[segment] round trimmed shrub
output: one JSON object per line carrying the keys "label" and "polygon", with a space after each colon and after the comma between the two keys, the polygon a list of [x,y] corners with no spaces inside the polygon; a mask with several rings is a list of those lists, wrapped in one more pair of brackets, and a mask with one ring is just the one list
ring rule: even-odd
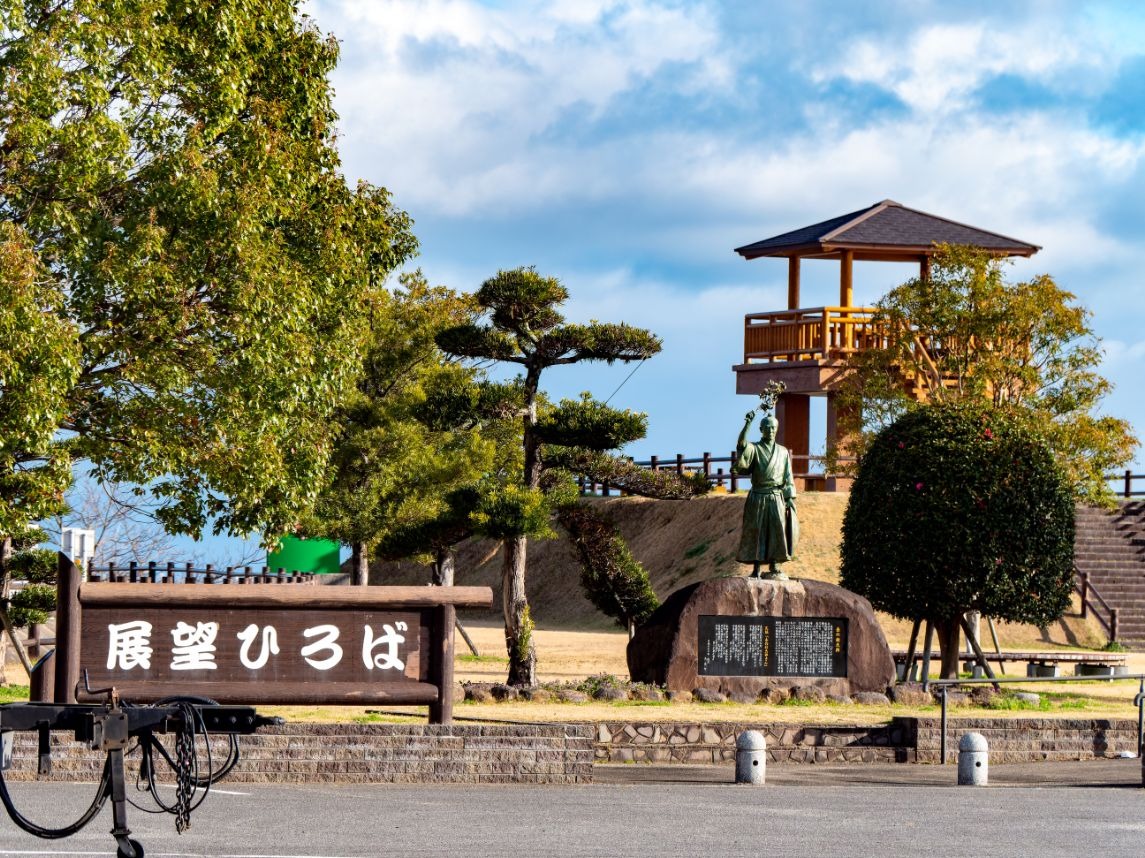
{"label": "round trimmed shrub", "polygon": [[1043,626],[1062,615],[1069,603],[1073,577],[1074,500],[1070,485],[1043,438],[1021,415],[1004,410],[962,405],[919,406],[877,434],[860,463],[843,522],[842,585],[868,598],[874,607],[904,619],[924,618],[948,625],[968,610],[979,610],[986,616]]}

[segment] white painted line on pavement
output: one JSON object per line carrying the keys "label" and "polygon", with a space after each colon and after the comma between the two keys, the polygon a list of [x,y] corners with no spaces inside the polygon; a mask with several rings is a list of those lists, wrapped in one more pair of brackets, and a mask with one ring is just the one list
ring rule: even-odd
{"label": "white painted line on pavement", "polygon": [[[2,855],[9,856],[55,856],[55,858],[66,858],[71,855],[75,858],[86,858],[86,856],[98,856],[106,858],[108,851],[81,851],[7,850]],[[235,853],[216,854],[213,858],[356,858],[356,856],[309,855],[299,854]],[[199,852],[189,853],[150,852],[146,853],[151,858],[202,858],[203,853]]]}

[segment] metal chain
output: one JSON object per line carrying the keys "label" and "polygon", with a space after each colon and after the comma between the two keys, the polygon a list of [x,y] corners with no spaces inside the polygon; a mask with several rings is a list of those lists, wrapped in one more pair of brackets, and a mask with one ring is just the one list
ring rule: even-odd
{"label": "metal chain", "polygon": [[190,706],[182,707],[183,724],[176,737],[176,782],[175,823],[176,831],[181,834],[190,828],[191,801],[195,791],[194,776],[195,772],[194,729],[195,710]]}

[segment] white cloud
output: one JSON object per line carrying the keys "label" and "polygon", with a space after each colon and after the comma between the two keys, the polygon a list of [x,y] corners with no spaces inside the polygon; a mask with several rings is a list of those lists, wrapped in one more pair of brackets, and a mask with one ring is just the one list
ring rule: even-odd
{"label": "white cloud", "polygon": [[838,78],[877,85],[894,93],[919,114],[946,114],[965,106],[967,96],[990,77],[1004,73],[1036,78],[1057,73],[1061,68],[1079,65],[1109,69],[1111,59],[1103,53],[1083,53],[1078,33],[1067,30],[1059,21],[1036,19],[1002,30],[985,23],[932,25],[908,34],[899,33],[861,40],[833,61],[813,67],[812,78],[820,82]]}
{"label": "white cloud", "polygon": [[1132,365],[1141,364],[1145,365],[1145,340],[1132,343],[1116,340],[1107,340],[1103,344],[1105,354],[1102,366],[1103,370],[1116,371]]}
{"label": "white cloud", "polygon": [[652,2],[565,3],[541,8],[528,4],[491,9],[456,0],[416,3],[393,0],[389,2],[323,3],[314,8],[320,26],[335,33],[343,43],[344,60],[334,77],[349,166],[381,165],[398,174],[386,182],[402,192],[405,199],[453,213],[471,212],[494,197],[497,202],[511,201],[516,196],[544,198],[567,189],[567,171],[558,167],[562,181],[553,179],[544,159],[564,154],[566,148],[538,141],[569,110],[597,119],[617,96],[650,80],[669,65],[688,67],[680,86],[690,92],[726,83],[730,74],[717,49],[717,33],[705,7],[671,7]]}
{"label": "white cloud", "polygon": [[[843,47],[777,34],[762,57],[742,34],[721,33],[714,7],[647,0],[569,0],[541,5],[512,0],[490,6],[459,0],[330,0],[313,5],[319,26],[344,40],[344,61],[334,76],[347,174],[386,185],[417,220],[432,216],[441,231],[423,263],[433,279],[470,289],[504,262],[504,245],[451,258],[448,233],[494,222],[505,235],[545,225],[549,244],[584,248],[576,270],[557,270],[544,238],[529,247],[529,261],[566,278],[575,298],[570,314],[645,325],[665,337],[666,351],[639,371],[624,392],[660,389],[652,431],[688,432],[702,445],[704,431],[673,426],[723,425],[726,408],[742,410],[731,379],[743,312],[783,307],[782,267],[760,262],[733,269],[730,248],[890,197],[917,208],[1044,245],[1036,258],[1015,265],[1015,276],[1050,270],[1063,285],[1104,308],[1094,321],[1099,333],[1125,340],[1145,319],[1137,277],[1139,248],[1101,228],[1104,206],[1145,166],[1145,140],[1117,136],[1089,124],[1085,94],[1099,91],[1136,43],[1110,37],[1109,22],[1064,14],[1014,16],[1005,27],[979,22],[896,26]],[[978,112],[970,95],[999,73],[1030,77],[1063,94],[1058,108]],[[842,79],[884,88],[905,102],[907,110],[863,113],[831,101],[827,84]],[[626,124],[617,107],[637,91],[668,103]],[[1142,365],[1136,347],[1109,344],[1108,369],[1130,383],[1122,367]],[[805,276],[805,294],[818,304],[833,275],[826,262]],[[791,107],[788,129],[769,122],[770,98]],[[608,394],[628,370],[602,369],[599,393]],[[617,234],[594,242],[602,211]],[[1123,387],[1115,405],[1141,411]],[[706,263],[724,266],[710,276],[678,273],[702,271]],[[575,394],[581,377],[573,372],[566,385]],[[640,273],[654,260],[659,279]]]}

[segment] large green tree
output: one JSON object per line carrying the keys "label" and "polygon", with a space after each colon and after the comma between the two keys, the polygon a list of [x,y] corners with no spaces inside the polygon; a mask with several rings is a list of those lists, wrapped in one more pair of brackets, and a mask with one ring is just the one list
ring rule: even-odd
{"label": "large green tree", "polygon": [[4,290],[24,290],[23,313],[39,310],[43,357],[30,394],[43,398],[22,428],[1,427],[0,490],[21,479],[20,463],[40,458],[45,485],[55,492],[46,439],[70,438],[69,454],[89,459],[92,477],[136,483],[153,492],[164,526],[198,536],[213,517],[217,529],[282,533],[314,499],[329,456],[333,429],[329,416],[356,380],[370,308],[382,300],[382,280],[416,250],[408,219],[379,187],[346,185],[334,145],[335,121],[328,78],[337,59],[337,43],[319,33],[292,1],[187,3],[170,0],[0,0],[0,208]]}
{"label": "large green tree", "polygon": [[[1090,313],[1045,273],[1015,284],[1004,277],[1004,261],[969,247],[943,246],[935,256],[927,278],[914,278],[891,290],[878,303],[872,326],[880,335],[852,359],[851,372],[841,392],[844,413],[862,413],[868,433],[879,430],[915,406],[918,392],[930,403],[981,402],[1000,408],[1018,408],[1040,425],[1059,463],[1065,468],[1079,497],[1092,502],[1108,501],[1107,473],[1131,460],[1137,442],[1127,421],[1098,414],[1098,407],[1112,385],[1097,372],[1101,357],[1100,344],[1090,325]],[[836,451],[859,454],[871,435],[856,434],[857,449]]]}
{"label": "large green tree", "polygon": [[[514,478],[482,494],[473,515],[479,531],[503,542],[502,594],[506,644],[509,657],[508,683],[515,685],[535,685],[536,653],[526,587],[526,554],[528,536],[550,534],[552,510],[572,500],[576,492],[566,474],[551,473],[548,485],[542,485],[544,431],[538,421],[541,376],[548,368],[588,361],[630,361],[647,359],[660,351],[660,340],[648,331],[623,324],[593,322],[587,325],[567,323],[560,310],[569,293],[557,279],[543,276],[530,267],[500,272],[481,285],[474,298],[485,314],[485,319],[444,330],[436,340],[444,351],[462,357],[511,363],[520,367],[520,410],[521,440],[519,468]],[[573,429],[571,413],[563,422],[563,429]],[[589,421],[597,420],[591,413],[586,415]]]}
{"label": "large green tree", "polygon": [[63,505],[63,495],[70,482],[70,462],[65,446],[55,439],[57,428],[67,412],[68,395],[79,376],[80,350],[76,328],[60,312],[63,298],[51,286],[50,275],[36,254],[26,234],[12,223],[0,223],[0,537],[4,537],[1,572],[12,549],[11,536],[27,531],[36,520],[59,512]]}
{"label": "large green tree", "polygon": [[400,287],[394,290],[385,309],[375,316],[370,342],[359,383],[334,416],[340,427],[326,486],[303,528],[310,534],[339,540],[352,548],[352,582],[367,584],[369,555],[382,540],[401,541],[400,532],[415,530],[426,536],[428,522],[448,514],[452,508],[446,499],[455,489],[475,482],[492,467],[496,452],[495,440],[466,420],[422,420],[427,409],[433,409],[443,389],[455,398],[477,390],[477,370],[459,365],[439,350],[433,337],[441,330],[471,321],[476,311],[471,299],[443,287],[430,287],[420,272],[404,275]]}
{"label": "large green tree", "polygon": [[937,629],[942,655],[942,677],[957,678],[960,627],[966,611],[978,611],[987,616],[1043,626],[1060,616],[1068,606],[1073,584],[1074,497],[1066,473],[1056,462],[1042,427],[1018,408],[993,408],[978,402],[959,402],[913,409],[876,434],[861,461],[844,516],[841,555],[841,585],[868,598],[874,607],[905,619],[925,618]]}

